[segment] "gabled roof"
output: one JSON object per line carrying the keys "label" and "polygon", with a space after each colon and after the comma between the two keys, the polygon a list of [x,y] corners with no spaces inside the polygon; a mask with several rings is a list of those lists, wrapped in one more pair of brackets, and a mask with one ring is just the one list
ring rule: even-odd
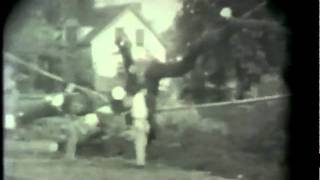
{"label": "gabled roof", "polygon": [[133,9],[133,12],[140,21],[144,24],[157,39],[166,49],[166,45],[162,38],[160,37],[152,27],[150,24],[151,23],[146,22],[148,21],[144,19],[146,18],[143,18],[143,17],[140,13],[136,12]]}
{"label": "gabled roof", "polygon": [[120,14],[126,10],[130,10],[150,31],[159,41],[164,47],[166,47],[164,42],[162,40],[157,34],[148,22],[144,19],[142,15],[130,6],[130,4],[126,4],[124,5],[110,6],[96,10],[96,11],[85,19],[80,21],[81,25],[94,27],[94,29],[85,36],[79,43],[81,45],[89,45],[92,39],[98,35],[105,27],[116,19]]}

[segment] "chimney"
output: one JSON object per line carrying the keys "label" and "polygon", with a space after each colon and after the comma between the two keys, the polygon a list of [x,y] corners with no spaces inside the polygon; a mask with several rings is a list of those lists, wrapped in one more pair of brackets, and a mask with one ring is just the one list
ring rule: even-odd
{"label": "chimney", "polygon": [[79,24],[76,18],[70,18],[66,20],[64,28],[64,38],[63,38],[66,45],[71,46],[77,45],[76,44],[78,40],[78,34]]}
{"label": "chimney", "polygon": [[138,2],[136,3],[132,3],[128,6],[131,8],[135,11],[139,13],[141,13],[142,9],[142,4]]}
{"label": "chimney", "polygon": [[93,19],[91,18],[90,18],[93,13],[94,7],[94,0],[78,0],[78,8],[77,15],[80,25],[83,22],[88,22],[86,21]]}
{"label": "chimney", "polygon": [[77,0],[70,0],[64,1],[66,0],[60,0],[61,11],[63,18],[69,19],[70,18],[76,18],[78,6],[79,6],[79,1]]}

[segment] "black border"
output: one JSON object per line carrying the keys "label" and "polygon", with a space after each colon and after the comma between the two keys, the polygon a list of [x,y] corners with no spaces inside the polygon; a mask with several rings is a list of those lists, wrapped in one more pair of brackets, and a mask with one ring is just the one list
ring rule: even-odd
{"label": "black border", "polygon": [[[6,21],[9,17],[10,13],[16,4],[17,4],[21,1],[17,1],[6,0],[2,1],[1,16],[1,35],[2,33],[1,40],[1,46],[2,52],[4,49],[3,43],[4,41],[4,30],[6,22]],[[1,85],[1,89],[2,93],[1,98],[2,105],[1,114],[2,120],[4,116],[3,103],[3,93],[4,95],[3,88],[3,54],[1,54],[2,63],[1,64],[1,70],[2,68],[1,75],[1,81],[2,81]],[[4,139],[3,126],[1,130],[2,130],[1,137],[2,143],[0,143],[1,147],[0,148],[2,156],[3,158],[4,156]],[[1,170],[2,174],[1,174],[4,179],[8,180],[12,180],[14,178],[10,177],[5,177],[4,174],[4,170],[5,166],[4,161],[4,157],[1,162],[2,168]]]}
{"label": "black border", "polygon": [[313,173],[313,171],[319,172],[315,164],[319,164],[319,151],[315,148],[319,148],[316,134],[318,125],[314,119],[319,118],[318,113],[318,98],[317,94],[319,86],[317,78],[319,73],[317,75],[319,64],[314,61],[316,57],[318,60],[318,36],[319,34],[316,26],[319,22],[317,17],[319,17],[317,2],[310,3],[310,1],[302,2],[287,1],[274,1],[274,4],[287,14],[287,19],[286,26],[290,29],[291,33],[289,37],[289,41],[288,48],[290,56],[285,75],[292,97],[290,100],[290,110],[288,127],[289,137],[290,139],[288,147],[289,177],[288,179],[313,179],[314,175],[319,180],[319,175]]}
{"label": "black border", "polygon": [[[289,38],[289,61],[284,76],[286,80],[292,96],[290,100],[290,112],[288,118],[288,130],[290,141],[288,148],[288,161],[290,166],[288,179],[319,179],[319,175],[314,174],[314,170],[319,173],[315,164],[319,165],[319,157],[320,159],[317,131],[319,134],[319,123],[313,120],[319,118],[318,113],[319,100],[317,95],[319,88],[318,80],[319,74],[318,70],[319,64],[314,60],[319,58],[318,54],[319,46],[318,18],[319,16],[318,1],[301,1],[279,0],[272,0],[273,4],[272,9],[276,12],[284,12],[288,20],[284,23],[291,31]],[[14,5],[22,1],[4,0],[2,4],[1,17],[2,33],[4,29],[5,21]]]}

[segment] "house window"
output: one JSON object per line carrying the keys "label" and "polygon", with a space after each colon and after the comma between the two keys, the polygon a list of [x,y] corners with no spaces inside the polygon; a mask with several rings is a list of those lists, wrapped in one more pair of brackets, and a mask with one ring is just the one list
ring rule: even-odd
{"label": "house window", "polygon": [[123,36],[124,34],[124,29],[120,27],[119,27],[115,29],[115,37],[116,39]]}
{"label": "house window", "polygon": [[138,29],[136,32],[136,45],[139,46],[143,46],[144,44],[144,31],[142,29]]}

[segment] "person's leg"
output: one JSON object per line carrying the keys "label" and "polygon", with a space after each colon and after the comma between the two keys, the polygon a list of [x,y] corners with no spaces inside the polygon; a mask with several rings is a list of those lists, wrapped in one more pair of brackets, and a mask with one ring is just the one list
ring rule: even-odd
{"label": "person's leg", "polygon": [[135,132],[135,136],[134,141],[136,157],[136,164],[139,166],[144,166],[146,163],[146,150],[148,142],[148,136],[150,128],[150,126],[147,120],[143,120],[140,119],[135,121],[141,121],[139,122],[135,122],[135,128],[134,126]]}
{"label": "person's leg", "polygon": [[76,148],[78,141],[78,135],[75,127],[74,124],[70,123],[69,122],[68,131],[68,136],[66,144],[65,157],[66,159],[70,159],[72,160],[76,158],[75,156],[76,154]]}
{"label": "person's leg", "polygon": [[133,118],[130,112],[128,113],[126,113],[125,116],[126,125],[128,126],[132,126],[133,122]]}
{"label": "person's leg", "polygon": [[148,134],[148,139],[147,137],[148,143],[149,144],[151,144],[153,140],[155,140],[156,139],[157,125],[154,120],[153,114],[152,116],[148,117],[148,121],[150,125],[150,132]]}
{"label": "person's leg", "polygon": [[146,133],[141,131],[137,131],[136,133],[135,144],[136,162],[136,165],[140,166],[144,166],[146,163],[146,151],[147,139],[147,135]]}

